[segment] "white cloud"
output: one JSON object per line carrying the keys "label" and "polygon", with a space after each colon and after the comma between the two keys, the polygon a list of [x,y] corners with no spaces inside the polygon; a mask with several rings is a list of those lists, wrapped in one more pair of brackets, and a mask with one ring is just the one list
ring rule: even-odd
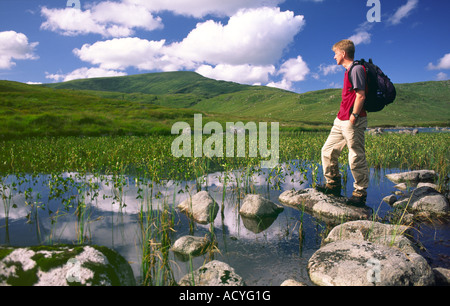
{"label": "white cloud", "polygon": [[369,44],[371,41],[371,35],[369,32],[365,31],[360,31],[348,38],[349,40],[353,41],[355,45],[364,44]]}
{"label": "white cloud", "polygon": [[291,82],[295,82],[304,81],[307,75],[309,74],[310,70],[307,64],[300,55],[296,58],[290,59],[285,62],[281,67],[278,73],[283,75],[285,80],[287,80]]}
{"label": "white cloud", "polygon": [[278,88],[286,90],[293,90],[293,83],[296,82],[304,81],[307,75],[309,74],[310,70],[307,64],[300,55],[296,58],[293,58],[286,61],[282,65],[277,73],[279,75],[283,75],[282,81],[276,82],[271,82],[266,86]]}
{"label": "white cloud", "polygon": [[[274,72],[273,66],[282,56],[283,52],[293,40],[304,24],[303,16],[296,16],[291,12],[281,12],[279,8],[261,8],[241,11],[231,18],[226,26],[211,20],[198,24],[183,41],[167,45],[165,40],[153,41],[134,37],[120,38],[88,44],[74,50],[74,54],[84,61],[108,70],[124,70],[131,66],[141,70],[158,70],[167,71],[185,69],[196,69],[206,75],[228,80],[248,82],[264,82],[269,74]],[[284,73],[288,74],[290,69],[300,69],[301,62],[291,62],[284,64],[289,66],[282,67]],[[300,77],[301,73],[294,76]]]}
{"label": "white cloud", "polygon": [[47,72],[46,78],[51,79],[57,82],[63,81],[64,82],[73,80],[78,79],[92,78],[105,77],[109,77],[124,76],[128,74],[118,71],[104,69],[102,68],[90,68],[82,67],[84,68],[77,69],[67,74],[48,74]]}
{"label": "white cloud", "polygon": [[406,18],[411,12],[413,10],[418,6],[419,2],[419,0],[408,0],[406,4],[400,7],[391,18],[389,18],[388,22],[392,25],[396,25],[400,23],[401,23],[402,19]]}
{"label": "white cloud", "polygon": [[431,70],[443,70],[450,69],[450,53],[444,55],[444,57],[440,59],[437,65],[432,64],[434,63],[429,63],[428,65],[428,69]]}
{"label": "white cloud", "polygon": [[272,87],[286,90],[291,91],[293,88],[293,83],[285,79],[284,79],[278,82],[271,82],[265,86],[270,87]]}
{"label": "white cloud", "polygon": [[327,65],[321,64],[319,67],[319,72],[320,72],[325,76],[332,74],[335,74],[343,70],[342,66],[333,64],[334,65]]}
{"label": "white cloud", "polygon": [[16,63],[12,60],[34,60],[39,58],[34,52],[38,42],[29,43],[28,39],[26,35],[22,33],[18,33],[14,31],[5,31],[0,33],[0,69],[8,69],[12,68]]}
{"label": "white cloud", "polygon": [[273,65],[265,66],[239,65],[236,66],[220,64],[214,67],[207,65],[203,65],[197,68],[196,72],[206,77],[219,80],[229,81],[252,85],[256,84],[267,83],[269,80],[269,75],[275,74],[275,68]]}
{"label": "white cloud", "polygon": [[197,18],[202,18],[208,15],[223,16],[231,16],[238,12],[240,9],[247,8],[255,8],[267,6],[273,7],[285,1],[283,0],[225,0],[188,0],[190,1],[182,0],[154,0],[150,1],[146,0],[122,0],[126,3],[144,6],[149,10],[153,12],[169,11],[179,15],[191,16]]}
{"label": "white cloud", "polygon": [[437,74],[436,79],[438,81],[448,80],[449,78],[447,74],[443,72],[441,72]]}
{"label": "white cloud", "polygon": [[74,54],[84,61],[99,66],[104,69],[111,70],[124,70],[131,66],[143,70],[153,70],[157,69],[164,70],[164,65],[172,64],[169,60],[164,58],[162,52],[165,41],[150,41],[134,37],[135,38],[117,38],[110,40],[97,42],[91,45],[86,43],[81,49],[75,49]]}
{"label": "white cloud", "polygon": [[[86,44],[79,48],[73,50],[74,54],[83,61],[97,66],[105,71],[123,71],[128,68],[132,67],[140,70],[151,71],[195,70],[199,73],[210,78],[249,84],[265,84],[270,82],[270,75],[283,75],[284,79],[278,86],[282,86],[287,89],[295,82],[304,80],[309,71],[308,67],[301,56],[286,61],[277,73],[275,65],[282,57],[283,53],[301,30],[305,23],[303,16],[297,16],[291,11],[282,12],[279,8],[264,7],[240,10],[234,15],[230,17],[228,23],[224,24],[210,20],[199,23],[182,41],[167,45],[165,40],[155,41],[134,37],[125,37],[96,42],[92,44]],[[103,12],[107,11],[112,12],[111,3],[107,2],[103,5],[99,4],[87,11],[78,13],[82,16],[88,12],[92,15],[97,14],[97,10]],[[101,18],[96,16],[97,25],[101,22],[109,22],[113,15],[103,14]],[[48,75],[48,78],[58,79],[75,77],[78,73],[72,73],[69,75]],[[115,20],[129,28],[142,23],[138,21],[134,24],[125,22],[128,18]],[[223,2],[210,1],[211,4],[226,6]],[[140,5],[137,0],[132,3],[128,0],[127,5]],[[252,0],[248,0],[244,3],[257,3]],[[81,71],[80,75],[84,77],[86,71]],[[155,1],[152,5],[164,3]],[[193,5],[202,1],[194,1]]]}
{"label": "white cloud", "polygon": [[150,11],[146,10],[143,6],[112,2],[106,1],[108,2],[102,2],[92,8],[92,17],[98,22],[102,24],[110,24],[108,23],[118,24],[130,28],[140,28],[151,31],[162,27],[162,19],[159,17],[154,17]]}
{"label": "white cloud", "polygon": [[173,44],[170,52],[178,57],[197,62],[206,62],[214,65],[219,64],[238,65],[249,64],[259,66],[271,65],[282,57],[282,53],[305,24],[303,16],[296,16],[291,11],[281,12],[279,8],[271,8],[265,7],[256,9],[242,10],[230,18],[227,25],[210,20],[197,25],[182,42]]}
{"label": "white cloud", "polygon": [[101,35],[105,37],[124,37],[133,35],[135,27],[150,31],[163,27],[161,18],[153,16],[148,10],[141,6],[106,1],[92,6],[84,11],[77,9],[70,8],[58,9],[49,9],[44,6],[41,10],[41,15],[47,19],[42,23],[41,29],[49,30],[55,32],[68,36],[84,35],[92,33]]}

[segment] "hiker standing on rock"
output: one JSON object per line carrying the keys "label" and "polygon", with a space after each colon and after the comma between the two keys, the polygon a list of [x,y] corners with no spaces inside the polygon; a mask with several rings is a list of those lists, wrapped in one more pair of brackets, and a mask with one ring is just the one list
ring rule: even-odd
{"label": "hiker standing on rock", "polygon": [[[334,45],[332,49],[335,53],[334,58],[338,65],[342,65],[346,69],[342,94],[342,100],[339,112],[335,120],[329,136],[322,149],[322,161],[324,176],[326,180],[326,185],[317,187],[319,191],[329,194],[340,194],[341,188],[341,177],[339,172],[338,159],[343,149],[347,145],[349,152],[349,163],[352,174],[354,178],[354,190],[351,198],[348,199],[348,204],[357,205],[365,204],[369,179],[369,171],[366,160],[365,149],[365,131],[367,127],[367,115],[364,109],[364,104],[366,97],[366,73],[365,68],[361,65],[354,65],[355,46],[353,42],[349,40],[342,40]],[[349,76],[351,70],[351,78],[353,82],[350,81]]]}

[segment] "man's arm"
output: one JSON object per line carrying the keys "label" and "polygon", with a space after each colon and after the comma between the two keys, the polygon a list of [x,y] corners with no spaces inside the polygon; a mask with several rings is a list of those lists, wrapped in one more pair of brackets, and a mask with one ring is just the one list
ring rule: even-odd
{"label": "man's arm", "polygon": [[[356,93],[356,97],[353,109],[353,113],[359,115],[361,112],[363,108],[366,96],[364,90],[357,90]],[[356,124],[357,120],[357,118],[353,115],[351,115],[350,118],[351,123],[354,125]]]}

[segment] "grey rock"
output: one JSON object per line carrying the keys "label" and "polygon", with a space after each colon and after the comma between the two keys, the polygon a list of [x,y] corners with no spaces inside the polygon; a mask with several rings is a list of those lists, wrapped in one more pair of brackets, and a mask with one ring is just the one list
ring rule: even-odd
{"label": "grey rock", "polygon": [[308,262],[308,270],[311,281],[317,285],[326,286],[429,286],[434,285],[434,276],[431,268],[423,257],[416,253],[406,254],[398,249],[365,241],[341,240],[326,245],[315,252]]}
{"label": "grey rock", "polygon": [[390,195],[385,197],[384,196],[383,201],[390,205],[392,205],[397,201],[397,197],[394,195]]}
{"label": "grey rock", "polygon": [[437,192],[438,190],[438,186],[436,184],[430,183],[422,182],[418,184],[417,187],[417,188],[424,187],[429,187],[435,189]]}
{"label": "grey rock", "polygon": [[394,188],[396,188],[400,190],[405,191],[409,188],[408,187],[406,183],[400,183],[394,186]]}
{"label": "grey rock", "polygon": [[386,177],[390,180],[395,183],[409,182],[413,182],[417,183],[422,182],[432,182],[436,180],[437,179],[437,175],[435,171],[431,170],[415,170],[417,171],[412,171],[399,173],[387,174]]}
{"label": "grey rock", "polygon": [[187,235],[180,238],[176,240],[171,249],[174,252],[178,253],[182,255],[191,256],[198,256],[204,254],[211,243],[206,237],[198,237]]}
{"label": "grey rock", "polygon": [[438,215],[445,215],[449,213],[450,208],[448,199],[443,195],[437,191],[433,188],[426,186],[423,187],[420,187],[414,190],[410,196],[394,203],[394,207],[407,207],[407,211],[408,210],[414,213],[426,213]]}
{"label": "grey rock", "polygon": [[242,216],[249,218],[262,218],[276,216],[285,209],[281,206],[277,205],[271,201],[265,198],[260,195],[253,194],[249,194],[245,196],[242,206],[239,211]]}
{"label": "grey rock", "polygon": [[135,279],[131,267],[125,259],[115,251],[105,247],[93,246],[38,246],[40,247],[17,248],[0,248],[0,286],[5,285],[36,286],[67,286],[71,285],[94,286],[135,286]]}
{"label": "grey rock", "polygon": [[433,268],[434,276],[435,274],[436,285],[441,286],[450,286],[450,269],[442,268],[443,267]]}
{"label": "grey rock", "polygon": [[297,280],[289,279],[285,281],[279,286],[307,286],[307,285],[301,282],[295,281]]}
{"label": "grey rock", "polygon": [[351,206],[346,203],[347,198],[326,195],[312,188],[297,191],[291,190],[283,192],[279,197],[280,203],[299,209],[305,208],[313,213],[317,216],[328,221],[335,221],[339,222],[342,220],[355,220],[368,219],[371,211],[369,207],[359,207]]}
{"label": "grey rock", "polygon": [[236,274],[234,269],[227,264],[217,260],[215,260],[210,262],[196,270],[191,273],[189,273],[182,278],[179,283],[180,286],[245,286],[245,282],[243,281],[242,277]]}
{"label": "grey rock", "polygon": [[359,221],[352,221],[337,226],[333,228],[324,241],[324,243],[329,243],[341,240],[367,241],[388,246],[395,247],[408,254],[410,253],[417,252],[417,248],[412,241],[408,239],[405,235],[408,235],[409,227],[401,225],[394,225],[365,220],[361,220]]}
{"label": "grey rock", "polygon": [[207,224],[213,222],[216,217],[219,210],[219,206],[209,194],[205,191],[200,191],[200,192],[180,203],[177,207],[180,211],[185,213],[193,218],[197,222],[201,224]]}

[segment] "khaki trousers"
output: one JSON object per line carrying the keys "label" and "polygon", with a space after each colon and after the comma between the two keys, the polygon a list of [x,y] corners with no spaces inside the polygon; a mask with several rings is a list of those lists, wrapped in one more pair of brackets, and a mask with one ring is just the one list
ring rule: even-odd
{"label": "khaki trousers", "polygon": [[357,119],[356,125],[352,125],[351,121],[342,121],[337,118],[335,119],[333,127],[327,140],[322,149],[322,161],[324,176],[328,184],[340,184],[340,179],[338,159],[343,149],[347,145],[349,152],[349,163],[352,174],[354,178],[354,190],[366,192],[369,184],[369,170],[367,164],[365,152],[365,131],[367,127],[367,117],[361,117]]}

